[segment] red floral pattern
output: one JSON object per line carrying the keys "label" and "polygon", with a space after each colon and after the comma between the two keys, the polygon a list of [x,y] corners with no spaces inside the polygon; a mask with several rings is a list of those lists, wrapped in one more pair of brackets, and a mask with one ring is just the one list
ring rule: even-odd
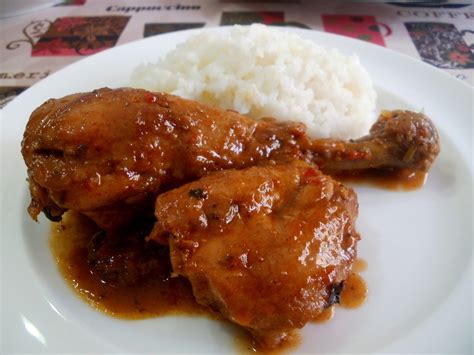
{"label": "red floral pattern", "polygon": [[423,60],[439,68],[448,69],[470,69],[474,68],[474,54],[472,50],[466,43],[463,38],[463,31],[459,32],[453,24],[443,23],[421,22],[407,22],[405,25],[419,54]]}
{"label": "red floral pattern", "polygon": [[114,46],[129,20],[129,16],[102,16],[100,17],[65,17],[56,19],[47,31],[32,48],[32,56],[63,56],[90,55]]}

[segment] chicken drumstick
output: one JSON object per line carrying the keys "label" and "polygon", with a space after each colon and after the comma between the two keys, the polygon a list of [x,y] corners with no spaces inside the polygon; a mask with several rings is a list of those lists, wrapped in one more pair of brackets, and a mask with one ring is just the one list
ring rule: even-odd
{"label": "chicken drumstick", "polygon": [[[335,170],[402,167],[427,170],[439,150],[438,137],[434,126],[424,115],[403,111],[397,111],[381,117],[372,130],[373,135],[354,142],[342,142],[331,140],[311,140],[305,133],[304,125],[267,119],[256,121],[233,112],[220,110],[164,93],[153,93],[138,89],[110,89],[104,88],[88,93],[75,94],[59,99],[50,99],[33,112],[27,125],[22,144],[22,153],[27,166],[32,199],[28,211],[35,220],[42,210],[51,219],[59,219],[66,209],[76,210],[89,216],[102,228],[109,229],[121,226],[138,214],[152,210],[153,201],[159,193],[196,179],[210,172],[233,168],[239,169],[268,162],[287,162],[297,159],[315,163],[330,171]],[[388,127],[391,134],[384,134]]]}

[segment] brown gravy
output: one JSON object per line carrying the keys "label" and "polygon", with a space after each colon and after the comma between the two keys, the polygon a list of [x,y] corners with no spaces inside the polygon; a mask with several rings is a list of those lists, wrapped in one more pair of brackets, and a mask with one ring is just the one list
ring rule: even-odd
{"label": "brown gravy", "polygon": [[81,298],[95,308],[103,312],[116,317],[130,319],[137,319],[169,314],[190,314],[209,315],[206,309],[195,302],[190,285],[185,279],[178,277],[170,277],[171,272],[168,258],[158,261],[163,263],[162,272],[147,278],[145,281],[131,286],[116,284],[112,285],[104,282],[97,276],[87,261],[87,246],[91,238],[97,231],[97,227],[91,222],[79,214],[67,212],[60,223],[53,223],[50,245],[54,256],[60,270],[67,282]]}
{"label": "brown gravy", "polygon": [[330,320],[334,317],[335,310],[335,306],[333,305],[327,308],[316,317],[313,321],[315,323],[322,323],[326,322]]}
{"label": "brown gravy", "polygon": [[340,295],[339,304],[326,308],[323,312],[319,314],[317,318],[312,321],[315,323],[323,323],[331,320],[334,316],[337,306],[344,308],[356,308],[362,305],[366,300],[368,293],[368,288],[366,282],[359,274],[367,269],[367,262],[361,258],[355,260],[352,267],[352,271],[344,283],[344,287]]}
{"label": "brown gravy", "polygon": [[[88,245],[92,237],[98,230],[94,223],[79,214],[69,211],[63,217],[61,222],[53,223],[50,244],[52,252],[59,269],[69,286],[86,302],[96,309],[112,316],[125,319],[139,319],[167,315],[195,315],[208,316],[217,320],[222,320],[219,316],[211,313],[205,308],[195,302],[190,285],[185,279],[178,277],[170,277],[171,270],[170,261],[166,257],[159,261],[163,264],[159,269],[163,271],[155,274],[143,281],[132,286],[112,284],[105,282],[95,273],[93,268],[88,262]],[[367,294],[367,288],[365,282],[357,273],[366,269],[366,262],[358,258],[353,267],[353,273],[349,276],[340,298],[342,307],[353,308],[363,303]],[[235,344],[239,353],[260,352],[280,353],[296,348],[300,342],[299,333],[293,332],[285,342],[279,348],[268,351],[257,347],[249,333],[242,329],[236,327],[235,334]],[[335,307],[331,306],[320,314],[314,321],[319,323],[331,320],[334,314]]]}
{"label": "brown gravy", "polygon": [[365,259],[357,258],[353,263],[352,268],[352,272],[356,273],[360,273],[366,271],[368,266],[367,261],[363,260]]}
{"label": "brown gravy", "polygon": [[422,171],[402,170],[393,171],[373,170],[365,170],[367,171],[342,173],[334,175],[335,179],[344,183],[354,183],[368,185],[372,185],[381,188],[391,190],[406,190],[404,191],[414,190],[420,188],[425,184],[427,177],[427,173]]}
{"label": "brown gravy", "polygon": [[352,272],[345,281],[343,290],[340,296],[340,306],[344,308],[356,308],[360,306],[364,303],[366,299],[368,294],[368,290],[367,285],[365,281],[358,273]]}

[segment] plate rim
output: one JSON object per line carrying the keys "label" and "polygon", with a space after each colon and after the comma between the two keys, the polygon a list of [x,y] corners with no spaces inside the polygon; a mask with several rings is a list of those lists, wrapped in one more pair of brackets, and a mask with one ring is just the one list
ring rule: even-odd
{"label": "plate rim", "polygon": [[[124,50],[125,47],[141,42],[142,43],[156,41],[164,36],[173,36],[177,34],[173,32],[150,37],[126,43],[104,51],[71,64],[55,72],[46,78],[36,83],[23,92],[5,106],[0,112],[0,116],[8,116],[10,111],[14,111],[16,106],[21,105],[23,98],[28,96],[30,92],[37,90],[43,85],[47,85],[49,81],[57,77],[61,77],[71,66],[83,65],[89,61],[94,61],[96,56],[105,55],[106,52],[113,52],[117,50]],[[416,64],[418,66],[428,69],[440,77],[441,74],[444,80],[448,80],[453,84],[459,85],[460,90],[464,90],[468,89],[472,96],[474,90],[470,85],[458,79],[443,71],[403,53],[399,53],[394,50],[376,45],[371,43],[361,42],[362,45],[370,49],[378,48],[376,50],[386,51],[390,54]],[[309,32],[313,34],[334,37],[342,41],[357,41],[357,40],[338,35],[328,33],[320,31],[301,29],[278,28],[281,30],[295,33],[302,32]],[[4,135],[8,131],[4,128],[6,117],[0,117],[0,126],[2,133],[2,141],[1,145],[2,151],[2,168],[5,168],[7,160],[3,149],[6,142]],[[233,26],[216,27],[186,30],[180,32],[188,36],[193,34],[211,30],[225,30]],[[2,218],[2,235],[5,235],[6,224],[3,216]],[[6,188],[2,176],[0,182],[2,186],[2,194],[3,196]],[[472,176],[472,160],[467,163]],[[2,216],[4,211],[5,206],[2,197],[2,211],[0,211]],[[4,237],[2,237],[2,245],[4,242]],[[472,257],[471,259],[471,270],[472,268]]]}

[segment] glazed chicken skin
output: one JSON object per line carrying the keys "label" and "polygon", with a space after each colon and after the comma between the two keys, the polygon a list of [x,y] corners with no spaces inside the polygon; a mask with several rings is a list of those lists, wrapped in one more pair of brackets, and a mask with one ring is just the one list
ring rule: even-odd
{"label": "glazed chicken skin", "polygon": [[358,139],[344,142],[332,139],[326,139],[314,140],[311,145],[311,149],[315,156],[314,161],[318,163],[320,169],[328,173],[335,173],[347,171],[355,171],[369,169],[406,169],[428,171],[440,150],[438,133],[433,123],[423,114],[410,111],[397,110],[393,111],[383,111],[376,122],[371,128],[368,135]]}
{"label": "glazed chicken skin", "polygon": [[157,199],[155,207],[156,222],[149,239],[169,245],[173,272],[189,279],[197,302],[217,311],[233,322],[248,329],[263,348],[274,348],[293,330],[312,320],[334,301],[334,294],[350,271],[352,263],[356,256],[356,246],[359,236],[354,226],[358,211],[357,197],[354,192],[302,161],[294,161],[287,165],[264,166],[218,172],[160,195]]}
{"label": "glazed chicken skin", "polygon": [[147,207],[152,213],[154,200],[159,192],[203,176],[209,172],[230,168],[242,168],[270,158],[289,159],[302,156],[296,138],[304,134],[300,125],[266,122],[259,124],[234,112],[221,111],[173,96],[132,89],[101,89],[90,93],[73,95],[57,100],[50,100],[34,111],[28,123],[22,144],[22,152],[27,164],[32,201],[29,210],[34,219],[43,210],[51,217],[60,216],[64,210],[70,209],[85,213],[105,229],[116,227],[138,215]]}
{"label": "glazed chicken skin", "polygon": [[[105,230],[121,227],[136,216],[152,211],[153,201],[159,193],[206,175],[211,172],[227,169],[240,169],[260,164],[287,162],[297,159],[318,164],[325,171],[377,168],[406,168],[427,170],[439,151],[436,129],[425,115],[404,111],[397,111],[383,115],[372,131],[372,135],[357,141],[311,140],[305,133],[305,126],[298,123],[278,122],[272,119],[256,121],[232,111],[224,111],[164,93],[153,93],[138,89],[110,89],[104,88],[87,93],[75,94],[59,99],[50,99],[33,112],[27,125],[22,144],[22,153],[27,166],[31,196],[29,213],[35,219],[42,210],[50,219],[58,220],[66,209],[75,210],[88,216]],[[384,134],[386,126],[390,134]]]}

